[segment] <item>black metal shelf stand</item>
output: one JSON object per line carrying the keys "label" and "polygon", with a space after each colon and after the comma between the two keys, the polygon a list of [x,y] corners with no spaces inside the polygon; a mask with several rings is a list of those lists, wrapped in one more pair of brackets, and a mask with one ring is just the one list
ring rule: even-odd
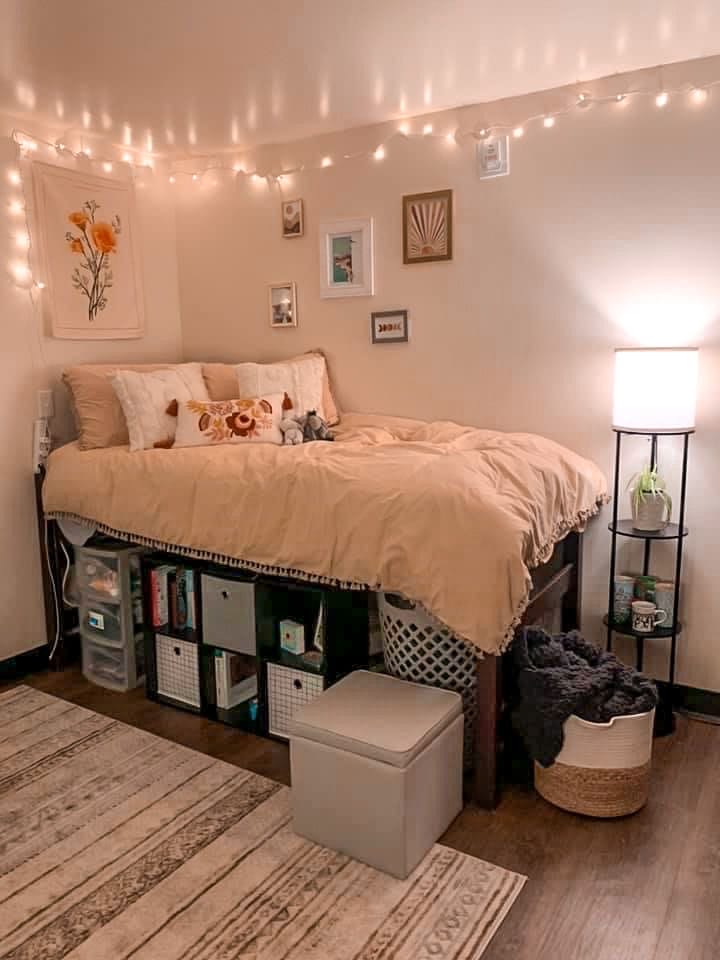
{"label": "black metal shelf stand", "polygon": [[[672,733],[675,727],[672,710],[676,667],[677,639],[683,628],[679,620],[680,584],[684,540],[688,533],[685,523],[689,437],[693,430],[671,431],[659,433],[646,431],[614,429],[616,436],[614,477],[613,518],[609,526],[611,537],[610,573],[608,597],[608,613],[604,621],[607,627],[607,649],[611,651],[613,632],[634,637],[636,642],[636,668],[642,672],[644,661],[645,639],[666,638],[670,640],[670,659],[667,689],[656,714],[655,733],[660,736]],[[678,524],[669,524],[665,529],[655,532],[640,531],[633,528],[630,521],[619,519],[620,472],[622,439],[626,435],[648,436],[651,441],[651,469],[657,466],[658,437],[681,436],[683,440],[683,450]],[[658,628],[651,633],[641,634],[624,625],[614,624],[613,619],[615,595],[616,552],[618,536],[644,540],[643,576],[647,576],[650,568],[652,543],[658,541],[676,541],[673,613],[671,624],[666,627]]]}

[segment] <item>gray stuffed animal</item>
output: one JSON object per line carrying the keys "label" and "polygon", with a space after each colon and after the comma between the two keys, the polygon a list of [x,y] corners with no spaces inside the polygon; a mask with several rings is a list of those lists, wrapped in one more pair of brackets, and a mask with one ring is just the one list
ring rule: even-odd
{"label": "gray stuffed animal", "polygon": [[303,442],[308,442],[317,440],[332,441],[335,439],[333,433],[329,430],[325,421],[319,416],[315,410],[309,410],[306,414],[298,419],[298,423],[302,430],[303,438]]}
{"label": "gray stuffed animal", "polygon": [[299,422],[295,418],[285,417],[280,422],[279,426],[283,436],[283,445],[294,445],[303,443],[303,429]]}

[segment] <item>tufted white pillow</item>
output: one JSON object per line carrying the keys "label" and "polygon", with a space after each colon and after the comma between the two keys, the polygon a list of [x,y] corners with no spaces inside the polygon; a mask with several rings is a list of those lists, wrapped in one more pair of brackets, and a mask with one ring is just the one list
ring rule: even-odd
{"label": "tufted white pillow", "polygon": [[262,396],[279,392],[287,394],[292,404],[292,416],[301,416],[313,409],[324,419],[329,419],[323,404],[323,390],[326,365],[324,357],[316,354],[307,354],[293,360],[265,364],[250,362],[235,365],[240,397]]}
{"label": "tufted white pillow", "polygon": [[167,412],[173,401],[202,400],[209,399],[203,376],[201,363],[177,364],[172,368],[144,373],[127,370],[118,370],[111,381],[127,422],[130,450],[134,451],[156,447],[166,447],[172,445],[175,434],[177,418]]}

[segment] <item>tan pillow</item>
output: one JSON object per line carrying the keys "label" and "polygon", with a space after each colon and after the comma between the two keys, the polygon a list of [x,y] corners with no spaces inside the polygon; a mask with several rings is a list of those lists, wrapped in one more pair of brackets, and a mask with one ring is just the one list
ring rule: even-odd
{"label": "tan pillow", "polygon": [[[235,364],[213,362],[203,364],[203,373],[209,396],[213,400],[230,400],[236,397],[238,390],[238,378]],[[325,362],[325,373],[323,379],[323,407],[325,414],[325,419],[330,427],[339,423],[339,411],[332,392],[327,366]],[[300,356],[291,358],[286,362],[294,362],[309,356],[320,356],[325,358],[321,350],[314,350]],[[302,415],[308,411],[293,411],[297,415]]]}
{"label": "tan pillow", "polygon": [[109,364],[81,365],[67,368],[61,378],[71,393],[78,432],[78,446],[84,450],[122,445],[129,442],[127,424],[119,401],[112,386],[111,379],[119,369],[146,372],[171,368],[174,364]]}

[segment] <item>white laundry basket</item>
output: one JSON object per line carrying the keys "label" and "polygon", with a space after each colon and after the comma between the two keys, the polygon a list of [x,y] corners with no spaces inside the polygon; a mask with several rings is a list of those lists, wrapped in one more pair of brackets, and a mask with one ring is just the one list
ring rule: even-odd
{"label": "white laundry basket", "polygon": [[573,715],[566,720],[564,726],[564,744],[554,764],[546,768],[535,762],[535,788],[546,800],[565,810],[590,816],[607,818],[624,816],[635,812],[645,805],[648,796],[651,762],[654,715],[654,710],[645,713],[612,718],[608,723],[592,723]]}
{"label": "white laundry basket", "polygon": [[464,725],[464,763],[466,768],[472,765],[476,712],[476,650],[471,644],[454,634],[440,622],[430,617],[419,605],[396,594],[378,593],[378,608],[383,637],[384,668],[391,675],[400,679],[450,690],[460,694],[463,701]]}

